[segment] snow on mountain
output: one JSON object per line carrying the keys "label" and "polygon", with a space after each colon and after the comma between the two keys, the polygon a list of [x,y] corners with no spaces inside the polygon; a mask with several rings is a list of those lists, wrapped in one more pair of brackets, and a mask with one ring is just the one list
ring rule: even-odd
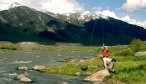
{"label": "snow on mountain", "polygon": [[84,11],[86,12],[78,13],[73,13],[59,14],[53,14],[47,13],[47,14],[52,16],[55,17],[60,18],[62,20],[66,21],[70,23],[79,22],[80,23],[89,21],[93,19],[93,20],[103,18],[104,19],[108,19],[108,16],[103,15],[101,12],[96,12]]}
{"label": "snow on mountain", "polygon": [[8,7],[9,9],[12,8],[17,7],[22,5],[17,2],[15,2],[13,3]]}
{"label": "snow on mountain", "polygon": [[104,15],[100,12],[92,12],[86,11],[82,13],[81,12],[79,19],[79,20],[83,20],[88,21],[92,19],[97,19],[101,18],[108,19],[108,17]]}
{"label": "snow on mountain", "polygon": [[0,5],[0,11],[7,10],[8,10],[15,7],[21,6],[22,5],[17,2],[13,2],[15,3],[5,3]]}

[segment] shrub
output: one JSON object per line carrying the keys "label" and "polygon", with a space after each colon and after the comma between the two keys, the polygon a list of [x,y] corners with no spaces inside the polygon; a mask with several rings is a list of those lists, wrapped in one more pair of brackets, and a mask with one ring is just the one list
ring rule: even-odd
{"label": "shrub", "polygon": [[122,50],[117,53],[116,54],[116,55],[125,56],[129,56],[134,55],[131,49],[127,48],[129,49],[126,49]]}
{"label": "shrub", "polygon": [[20,48],[18,46],[14,45],[3,45],[5,46],[0,46],[0,49],[13,50],[19,50]]}
{"label": "shrub", "polygon": [[133,39],[130,44],[130,46],[133,52],[137,52],[142,50],[142,45],[143,47],[142,41],[139,39]]}

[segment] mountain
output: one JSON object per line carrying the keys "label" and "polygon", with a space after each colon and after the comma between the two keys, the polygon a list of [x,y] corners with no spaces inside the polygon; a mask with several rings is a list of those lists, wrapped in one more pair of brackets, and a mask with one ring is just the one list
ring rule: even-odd
{"label": "mountain", "polygon": [[9,10],[11,8],[17,7],[22,5],[21,4],[17,2],[15,2],[9,6]]}
{"label": "mountain", "polygon": [[129,24],[120,20],[105,16],[99,13],[90,13],[86,12],[81,14],[75,14],[77,13],[71,14],[65,14],[63,15],[51,13],[49,12],[45,13],[38,11],[34,9],[23,6],[19,6],[13,8],[13,7],[8,10],[0,11],[0,40],[3,41],[19,42],[22,41],[33,41],[49,43],[63,42],[70,43],[80,43],[84,45],[102,45],[103,41],[106,45],[110,45],[127,44],[134,38],[138,38],[142,40],[146,40],[146,31],[144,28],[134,25]]}

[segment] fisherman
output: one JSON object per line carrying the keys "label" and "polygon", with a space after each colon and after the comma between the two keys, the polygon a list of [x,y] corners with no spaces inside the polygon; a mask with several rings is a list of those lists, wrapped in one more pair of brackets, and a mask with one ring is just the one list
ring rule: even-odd
{"label": "fisherman", "polygon": [[102,60],[103,60],[104,66],[105,70],[106,69],[111,73],[115,73],[115,70],[113,70],[114,66],[114,64],[116,61],[116,59],[111,59],[103,56],[99,58]]}
{"label": "fisherman", "polygon": [[107,57],[108,59],[108,50],[107,46],[103,46],[102,48],[103,52],[103,57]]}

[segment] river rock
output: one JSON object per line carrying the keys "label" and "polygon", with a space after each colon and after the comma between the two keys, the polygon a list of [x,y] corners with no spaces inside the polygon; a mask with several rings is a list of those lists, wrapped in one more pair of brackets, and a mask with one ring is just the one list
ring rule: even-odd
{"label": "river rock", "polygon": [[138,56],[146,56],[146,52],[137,52],[133,55]]}
{"label": "river rock", "polygon": [[71,60],[67,62],[71,63],[74,62],[78,62],[80,60]]}
{"label": "river rock", "polygon": [[79,62],[86,62],[84,60],[80,60]]}
{"label": "river rock", "polygon": [[75,76],[80,76],[82,74],[79,72],[74,73]]}
{"label": "river rock", "polygon": [[16,80],[20,80],[18,81],[28,83],[33,82],[31,79],[22,74],[18,75],[16,78]]}
{"label": "river rock", "polygon": [[89,76],[83,80],[87,81],[98,82],[103,81],[103,80],[105,77],[110,75],[109,71],[105,69],[106,70],[103,70],[96,72],[90,76]]}
{"label": "river rock", "polygon": [[42,71],[43,68],[44,70],[45,66],[43,65],[36,65],[31,69],[37,71]]}
{"label": "river rock", "polygon": [[95,59],[95,58],[91,58],[90,61],[96,60]]}
{"label": "river rock", "polygon": [[21,70],[25,71],[28,70],[28,67],[24,66],[20,66],[15,69],[17,70]]}

